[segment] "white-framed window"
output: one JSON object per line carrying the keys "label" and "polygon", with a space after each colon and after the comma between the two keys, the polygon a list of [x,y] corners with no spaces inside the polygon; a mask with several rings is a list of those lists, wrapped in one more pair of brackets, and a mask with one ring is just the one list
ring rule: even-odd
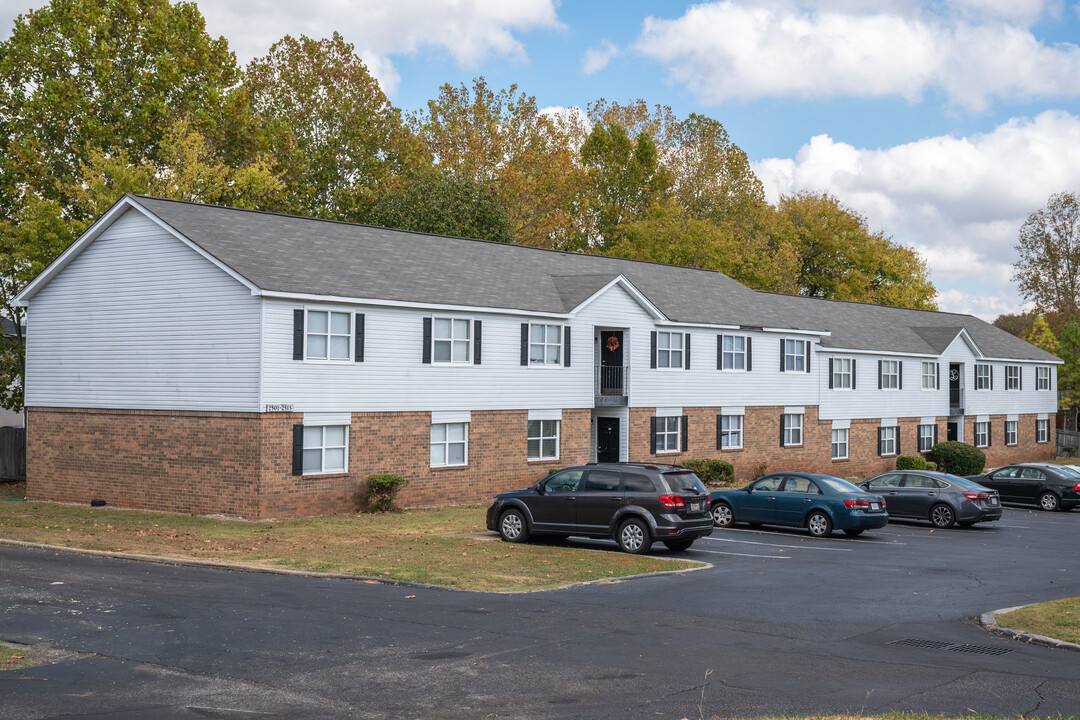
{"label": "white-framed window", "polygon": [[853,389],[853,360],[849,358],[834,358],[832,361],[832,389]]}
{"label": "white-framed window", "polygon": [[883,456],[894,455],[898,454],[898,444],[899,428],[895,426],[879,427],[879,444],[878,455]]}
{"label": "white-framed window", "polygon": [[1019,365],[1006,365],[1005,368],[1006,390],[1011,391],[1016,391],[1021,389],[1021,370]]}
{"label": "white-framed window", "polygon": [[837,428],[831,430],[831,456],[833,460],[848,459],[848,450],[849,428]]}
{"label": "white-framed window", "polygon": [[1037,382],[1036,389],[1039,391],[1047,391],[1051,390],[1050,367],[1039,367],[1036,369],[1037,377]]}
{"label": "white-framed window", "polygon": [[900,385],[900,362],[895,360],[882,360],[880,363],[880,389],[893,390],[899,389]]}
{"label": "white-framed window", "polygon": [[992,389],[991,365],[987,364],[975,364],[975,390],[988,390]]}
{"label": "white-framed window", "polygon": [[750,369],[747,360],[748,345],[747,336],[723,335],[721,339],[721,369],[741,371]]}
{"label": "white-framed window", "polygon": [[918,427],[918,452],[923,453],[932,451],[934,444],[936,433],[936,424],[920,424]]}
{"label": "white-framed window", "polygon": [[560,421],[556,420],[528,420],[528,460],[553,460],[559,458],[559,443]]}
{"label": "white-framed window", "polygon": [[471,335],[473,322],[467,319],[440,317],[434,317],[432,323],[432,362],[440,364],[471,363],[472,340]]}
{"label": "white-framed window", "polygon": [[782,446],[797,446],[802,445],[803,441],[802,433],[803,425],[803,414],[788,414],[786,413],[782,415]]}
{"label": "white-framed window", "polygon": [[737,449],[742,448],[743,415],[722,415],[720,418],[720,449]]}
{"label": "white-framed window", "polygon": [[562,364],[562,347],[563,329],[561,325],[529,323],[529,335],[528,362],[530,366],[537,365],[558,366]]}
{"label": "white-framed window", "polygon": [[1018,441],[1018,421],[1010,421],[1008,419],[1005,423],[1005,445],[1016,445]]}
{"label": "white-framed window", "polygon": [[938,389],[938,364],[935,362],[928,362],[925,361],[921,363],[921,371],[922,389],[927,390],[934,390]]}
{"label": "white-framed window", "polygon": [[339,360],[348,361],[352,359],[353,313],[307,309],[305,325],[305,358],[309,360]]}
{"label": "white-framed window", "polygon": [[681,416],[668,416],[666,417],[656,417],[655,430],[655,444],[657,453],[674,452],[680,452],[681,426]]}
{"label": "white-framed window", "polygon": [[990,422],[976,422],[974,425],[974,443],[976,447],[985,447],[989,446]]}
{"label": "white-framed window", "polygon": [[803,372],[807,371],[807,340],[786,339],[782,341],[784,350],[782,367],[784,371],[793,372]]}
{"label": "white-framed window", "polygon": [[656,366],[660,368],[676,368],[680,369],[684,367],[684,334],[680,332],[657,331]]}
{"label": "white-framed window", "polygon": [[468,461],[468,422],[456,422],[454,423],[432,423],[430,431],[430,463],[432,467],[437,467],[466,465]]}
{"label": "white-framed window", "polygon": [[1047,443],[1049,439],[1049,419],[1036,419],[1036,443]]}
{"label": "white-framed window", "polygon": [[342,473],[347,472],[348,425],[333,425],[317,426],[303,426],[303,474]]}

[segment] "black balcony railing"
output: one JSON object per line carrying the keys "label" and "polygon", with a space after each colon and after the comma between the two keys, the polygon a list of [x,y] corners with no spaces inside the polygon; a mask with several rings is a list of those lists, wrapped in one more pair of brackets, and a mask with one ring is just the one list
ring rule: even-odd
{"label": "black balcony railing", "polygon": [[608,366],[600,365],[595,367],[595,396],[626,396],[628,392],[629,366]]}

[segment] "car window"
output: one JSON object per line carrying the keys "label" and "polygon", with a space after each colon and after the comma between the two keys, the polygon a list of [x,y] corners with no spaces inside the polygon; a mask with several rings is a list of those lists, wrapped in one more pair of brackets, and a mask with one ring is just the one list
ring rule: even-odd
{"label": "car window", "polygon": [[766,492],[777,491],[784,477],[780,475],[775,475],[773,476],[768,476],[757,481],[752,487],[752,492]]}
{"label": "car window", "polygon": [[830,487],[833,491],[841,493],[865,493],[863,489],[843,479],[827,475],[818,475],[815,479],[819,486]]}
{"label": "car window", "polygon": [[1029,479],[1042,480],[1045,476],[1043,472],[1035,468],[1028,468],[1026,467],[1021,469],[1020,477],[1023,479]]}
{"label": "car window", "polygon": [[990,477],[997,479],[1007,479],[1016,477],[1019,468],[1012,467],[1006,468],[990,473]]}
{"label": "car window", "polygon": [[687,471],[678,471],[676,472],[667,472],[663,473],[663,477],[672,492],[681,492],[690,491],[704,494],[709,493],[701,481],[693,472]]}
{"label": "car window", "polygon": [[1080,471],[1071,466],[1056,466],[1052,469],[1069,477],[1080,478]]}
{"label": "car window", "polygon": [[568,470],[553,475],[545,480],[543,484],[543,489],[545,493],[552,493],[575,492],[578,488],[584,471],[580,469]]}
{"label": "car window", "polygon": [[873,479],[868,483],[868,487],[873,488],[892,488],[899,487],[902,478],[902,474],[886,474]]}
{"label": "car window", "polygon": [[903,482],[901,486],[909,488],[935,488],[936,486],[933,479],[921,475],[905,474]]}
{"label": "car window", "polygon": [[620,473],[617,471],[599,470],[590,470],[586,478],[585,492],[611,492],[618,491],[620,484]]}
{"label": "car window", "polygon": [[786,476],[786,480],[784,486],[784,492],[810,494],[820,494],[820,490],[812,481],[807,478],[796,476]]}
{"label": "car window", "polygon": [[622,476],[624,490],[628,492],[655,492],[655,487],[652,478],[645,474],[624,472]]}

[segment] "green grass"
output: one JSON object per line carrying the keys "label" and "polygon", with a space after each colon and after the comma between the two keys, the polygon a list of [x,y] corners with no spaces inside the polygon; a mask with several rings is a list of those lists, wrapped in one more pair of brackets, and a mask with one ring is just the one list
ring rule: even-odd
{"label": "green grass", "polygon": [[1080,597],[1073,597],[1034,605],[1009,613],[996,615],[996,622],[1001,627],[1022,631],[1027,633],[1041,635],[1080,645]]}
{"label": "green grass", "polygon": [[31,666],[33,662],[30,657],[29,651],[13,648],[6,645],[0,644],[0,671],[20,669]]}
{"label": "green grass", "polygon": [[[373,515],[339,515],[290,520],[257,522],[36,502],[0,502],[0,538],[78,548],[222,562],[270,568],[283,568],[423,583],[461,589],[493,591],[520,591],[555,587],[577,582],[700,566],[657,557],[627,555],[614,549],[596,551],[555,544],[509,544],[496,540],[485,528],[483,507],[453,507]],[[458,537],[481,532],[485,537]]]}

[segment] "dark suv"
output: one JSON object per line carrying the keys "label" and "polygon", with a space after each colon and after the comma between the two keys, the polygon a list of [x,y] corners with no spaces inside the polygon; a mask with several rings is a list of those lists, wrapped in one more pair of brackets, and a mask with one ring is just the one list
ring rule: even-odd
{"label": "dark suv", "polygon": [[708,508],[708,492],[693,472],[679,466],[629,463],[591,463],[565,469],[551,475],[529,488],[497,494],[487,513],[486,523],[489,530],[497,530],[505,542],[525,542],[530,535],[579,536],[614,539],[623,551],[636,554],[646,553],[654,541],[662,541],[670,550],[683,551],[690,547],[694,540],[712,534],[712,521]]}

